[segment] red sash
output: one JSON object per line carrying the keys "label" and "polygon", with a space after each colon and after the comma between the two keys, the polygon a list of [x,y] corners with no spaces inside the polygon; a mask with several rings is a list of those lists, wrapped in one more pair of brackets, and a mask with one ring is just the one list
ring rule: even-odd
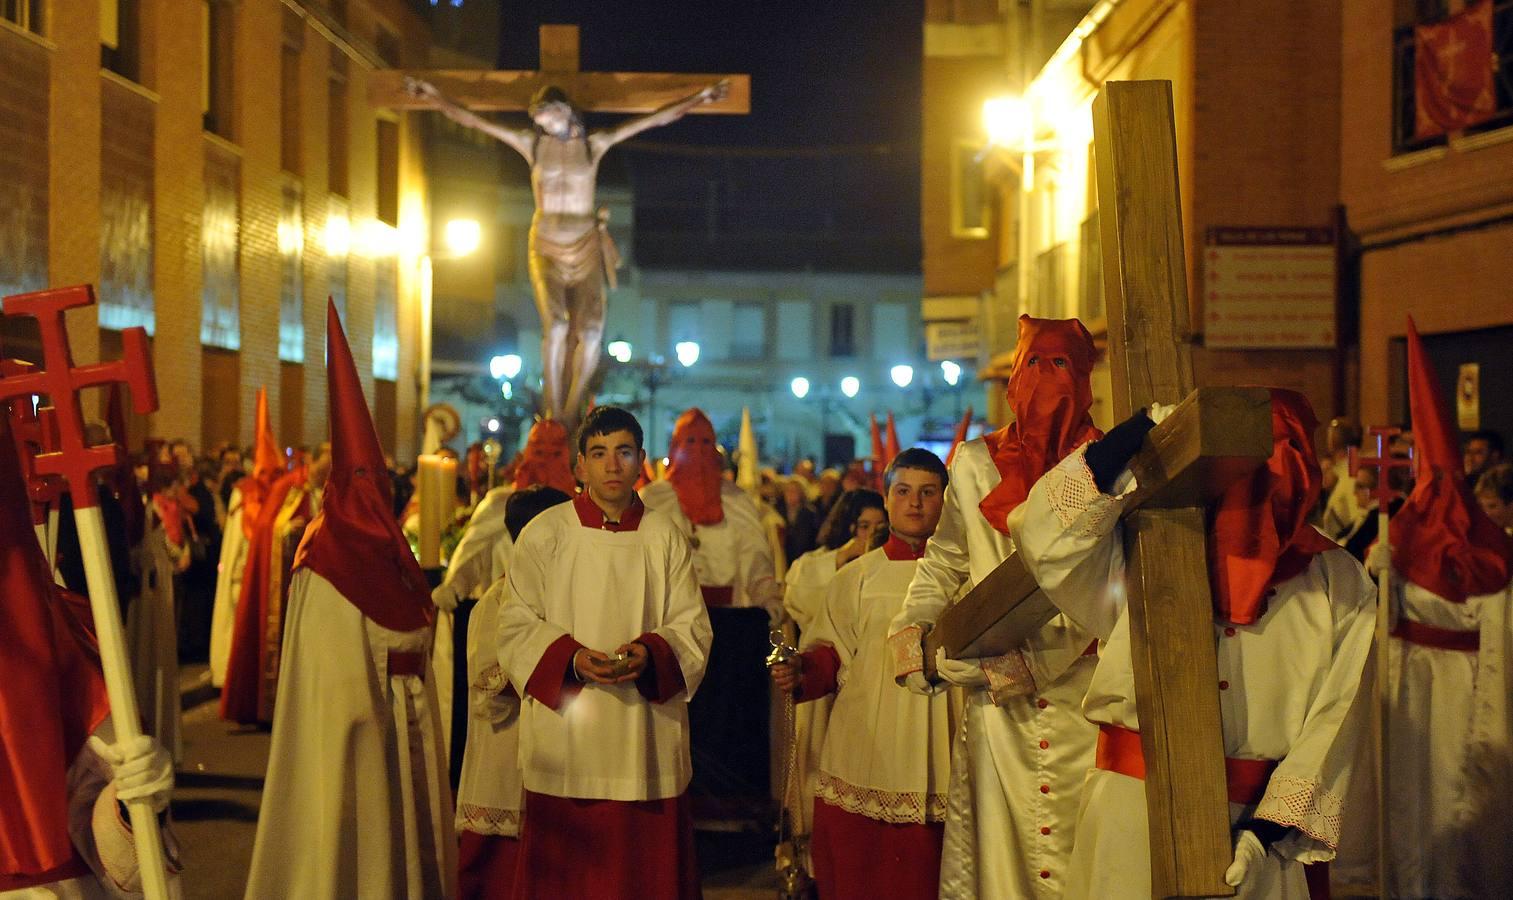
{"label": "red sash", "polygon": [[[1146,772],[1139,732],[1112,725],[1102,724],[1097,745],[1095,763],[1096,767],[1144,780]],[[1271,773],[1278,764],[1275,760],[1265,760],[1225,758],[1225,766],[1229,802],[1247,805],[1258,803],[1263,796]]]}
{"label": "red sash", "polygon": [[1440,628],[1404,618],[1400,620],[1391,632],[1393,636],[1415,644],[1440,649],[1468,652],[1477,652],[1479,648],[1479,631],[1460,631]]}

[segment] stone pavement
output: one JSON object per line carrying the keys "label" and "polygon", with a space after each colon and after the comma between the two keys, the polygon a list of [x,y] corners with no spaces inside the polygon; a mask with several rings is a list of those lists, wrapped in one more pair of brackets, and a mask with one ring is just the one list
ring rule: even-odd
{"label": "stone pavement", "polygon": [[[181,688],[184,696],[183,753],[173,804],[174,827],[184,864],[184,900],[227,900],[242,897],[251,857],[263,779],[270,743],[268,732],[229,726],[219,719],[219,695],[208,686],[208,671],[204,665],[189,665],[181,669]],[[764,834],[699,832],[697,843],[707,900],[772,900],[777,894],[772,862],[772,838]]]}

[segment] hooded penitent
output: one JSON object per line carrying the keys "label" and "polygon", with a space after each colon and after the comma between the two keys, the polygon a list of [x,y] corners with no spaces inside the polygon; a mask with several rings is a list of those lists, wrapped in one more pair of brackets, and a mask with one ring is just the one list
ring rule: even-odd
{"label": "hooded penitent", "polygon": [[1292,391],[1272,389],[1273,451],[1266,464],[1245,479],[1230,486],[1210,508],[1209,570],[1216,618],[1236,624],[1252,624],[1264,614],[1266,593],[1274,585],[1300,574],[1316,554],[1340,547],[1309,525],[1308,519],[1323,486],[1312,437],[1318,423],[1305,396]]}
{"label": "hooded penitent", "polygon": [[722,474],[720,457],[712,424],[704,412],[697,408],[690,408],[681,415],[675,424],[669,448],[670,461],[665,477],[672,485],[683,513],[694,525],[711,526],[723,521],[724,515],[721,499]]}
{"label": "hooded penitent", "polygon": [[548,418],[536,422],[529,431],[525,448],[513,477],[513,487],[518,490],[538,484],[552,487],[570,495],[575,494],[576,482],[572,470],[570,442],[566,427],[558,420]]}
{"label": "hooded penitent", "polygon": [[381,447],[362,393],[361,383],[335,308],[328,301],[328,383],[331,424],[331,469],[318,514],[311,522],[294,561],[295,568],[305,567],[327,580],[364,615],[386,629],[409,632],[430,625],[435,614],[426,580],[392,512],[391,484]]}
{"label": "hooded penitent", "polygon": [[1038,479],[1078,446],[1102,436],[1091,420],[1092,393],[1090,379],[1096,353],[1091,337],[1079,320],[1035,319],[1023,314],[1019,320],[1018,347],[1005,393],[1015,421],[983,438],[1002,479],[978,506],[982,513],[995,530],[1008,534],[1007,515],[1022,502]]}
{"label": "hooded penitent", "polygon": [[1438,384],[1411,317],[1407,332],[1409,399],[1415,442],[1415,489],[1391,521],[1390,532],[1394,565],[1406,580],[1452,602],[1464,602],[1467,596],[1492,593],[1508,585],[1513,564],[1513,546],[1473,498],[1463,476],[1462,461]]}
{"label": "hooded penitent", "polygon": [[88,602],[57,587],[32,529],[27,491],[7,416],[0,414],[0,686],[0,845],[0,884],[7,875],[35,876],[68,864],[75,856],[68,829],[67,771],[82,745],[109,712],[97,650],[89,630]]}
{"label": "hooded penitent", "polygon": [[885,435],[885,447],[884,452],[885,456],[883,468],[885,470],[901,452],[901,445],[898,436],[893,412],[889,411],[886,416]]}
{"label": "hooded penitent", "polygon": [[279,453],[278,442],[271,429],[266,389],[260,387],[256,392],[254,465],[252,473],[237,483],[242,497],[242,528],[245,536],[249,539],[253,536],[253,530],[274,483],[284,472],[283,459]]}

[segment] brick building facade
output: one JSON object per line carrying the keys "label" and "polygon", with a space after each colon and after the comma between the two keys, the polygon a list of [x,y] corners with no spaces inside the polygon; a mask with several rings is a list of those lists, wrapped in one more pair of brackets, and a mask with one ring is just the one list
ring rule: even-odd
{"label": "brick building facade", "polygon": [[[266,386],[282,444],[314,444],[326,436],[325,298],[336,297],[385,448],[405,455],[413,452],[420,375],[421,283],[429,226],[420,132],[412,119],[367,105],[367,76],[375,68],[425,64],[430,39],[420,5],[398,0],[109,0],[70,2],[25,1],[0,7],[0,209],[0,293],[86,282],[96,285],[100,307],[69,319],[76,362],[118,352],[120,328],[144,324],[152,333],[161,407],[147,422],[131,422],[132,437],[184,437],[201,447],[227,440],[250,443],[254,393]],[[25,321],[4,322],[7,353],[23,357],[35,354],[35,336]]]}

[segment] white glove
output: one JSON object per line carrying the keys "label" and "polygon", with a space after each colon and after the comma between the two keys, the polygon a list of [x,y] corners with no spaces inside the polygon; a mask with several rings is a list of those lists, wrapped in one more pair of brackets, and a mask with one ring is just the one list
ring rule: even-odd
{"label": "white glove", "polygon": [[1390,571],[1392,563],[1392,548],[1386,541],[1379,538],[1371,547],[1366,556],[1365,567],[1368,573],[1374,577],[1380,577],[1383,572]]}
{"label": "white glove", "polygon": [[442,612],[454,612],[459,604],[461,598],[451,584],[444,582],[436,587],[431,594],[432,603]]}
{"label": "white glove", "polygon": [[970,688],[986,687],[988,683],[987,677],[980,664],[975,660],[950,659],[945,656],[943,648],[937,648],[935,658],[936,669],[942,679],[954,685]]}
{"label": "white glove", "polygon": [[169,806],[174,782],[174,769],[171,757],[157,740],[147,735],[140,735],[117,745],[110,745],[96,737],[91,738],[92,749],[111,765],[117,798],[123,802],[148,800],[155,812],[162,812]]}
{"label": "white glove", "polygon": [[933,695],[942,690],[942,686],[928,681],[923,672],[911,672],[904,678],[904,687],[914,693],[927,696]]}
{"label": "white glove", "polygon": [[1172,413],[1176,409],[1176,404],[1165,404],[1153,402],[1147,411],[1147,415],[1153,423],[1158,425]]}
{"label": "white glove", "polygon": [[1251,868],[1263,860],[1267,852],[1255,834],[1247,830],[1243,830],[1238,833],[1235,843],[1234,857],[1231,866],[1227,869],[1224,877],[1226,884],[1236,888],[1241,885]]}

